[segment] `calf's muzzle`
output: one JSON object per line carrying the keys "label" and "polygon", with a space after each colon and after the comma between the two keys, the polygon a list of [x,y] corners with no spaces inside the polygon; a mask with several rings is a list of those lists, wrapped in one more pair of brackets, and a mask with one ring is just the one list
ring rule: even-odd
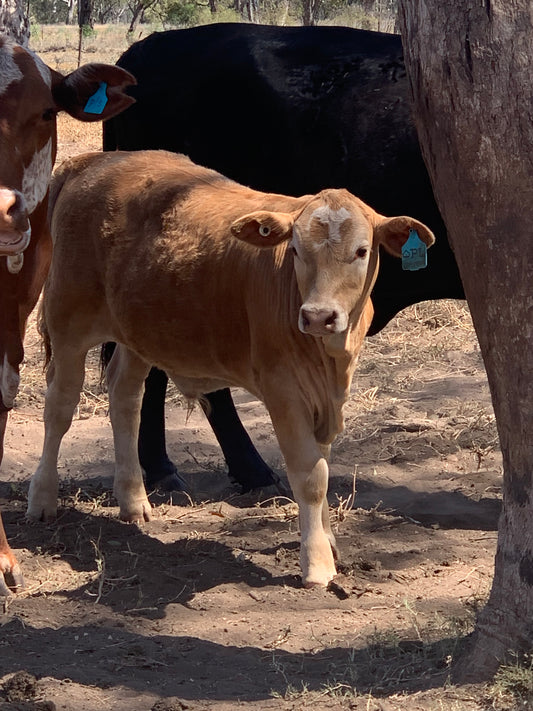
{"label": "calf's muzzle", "polygon": [[25,198],[19,191],[6,188],[0,188],[0,256],[6,256],[8,268],[11,273],[17,273],[21,269],[23,262],[22,252],[28,247],[31,236],[31,228]]}

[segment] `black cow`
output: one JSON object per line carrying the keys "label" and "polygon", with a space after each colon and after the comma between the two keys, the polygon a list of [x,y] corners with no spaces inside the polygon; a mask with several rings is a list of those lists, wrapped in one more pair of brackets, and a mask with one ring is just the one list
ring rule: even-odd
{"label": "black cow", "polygon": [[[256,189],[293,195],[317,192],[326,187],[345,187],[385,215],[410,214],[429,225],[438,237],[427,270],[404,272],[397,261],[383,254],[380,272],[372,296],[376,314],[368,335],[376,334],[402,308],[425,299],[465,298],[460,278],[433,195],[412,118],[400,36],[339,27],[281,27],[238,24],[215,24],[195,28],[157,33],[131,46],[117,63],[137,77],[137,85],[130,90],[137,103],[104,125],[104,149],[165,149],[187,154],[194,160]],[[206,395],[210,408],[207,414],[227,461],[230,476],[246,490],[272,483],[277,478],[256,452],[238,418],[228,389]],[[147,380],[138,449],[149,487],[159,483],[171,489],[183,485],[165,451],[164,416],[165,374],[154,369]]]}

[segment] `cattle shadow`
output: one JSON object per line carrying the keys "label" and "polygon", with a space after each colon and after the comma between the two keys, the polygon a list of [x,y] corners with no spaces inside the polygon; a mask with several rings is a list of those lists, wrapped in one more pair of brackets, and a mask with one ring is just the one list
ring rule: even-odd
{"label": "cattle shadow", "polygon": [[[176,508],[179,513],[174,517],[171,508],[145,527],[121,522],[116,517],[116,508],[108,515],[104,507],[86,513],[73,505],[60,509],[57,522],[49,525],[25,523],[23,501],[3,508],[6,530],[14,547],[28,549],[36,557],[22,561],[28,582],[41,576],[42,566],[48,567],[50,577],[58,576],[56,587],[67,600],[81,602],[94,601],[114,612],[151,620],[164,619],[169,604],[195,605],[194,596],[228,584],[258,590],[265,588],[301,588],[299,565],[299,538],[297,522],[273,518],[259,509],[251,509],[252,515],[221,516],[217,508],[195,522],[195,509]],[[433,559],[435,566],[439,566],[450,543],[445,534],[431,528],[422,547],[420,541],[413,542],[413,536],[422,525],[401,517],[384,517],[381,521],[372,516],[355,517],[347,527],[341,529],[338,538],[341,554],[339,571],[349,575],[355,586],[378,580],[381,585],[387,585],[387,571],[405,571],[420,566],[422,548],[424,561]],[[65,577],[65,566],[56,568],[53,563],[59,559],[80,576],[70,590]],[[404,550],[389,554],[389,537],[394,541],[403,536]],[[253,561],[265,556],[269,557],[264,566]]]}
{"label": "cattle shadow", "polygon": [[[204,538],[191,526],[190,537],[181,529],[182,538],[165,543],[155,537],[173,527],[172,517],[154,522],[151,532],[137,525],[124,523],[114,517],[96,513],[85,513],[73,508],[59,509],[57,522],[50,524],[27,524],[21,511],[4,510],[4,522],[15,547],[28,549],[36,556],[45,556],[45,566],[59,559],[67,563],[72,570],[80,574],[88,573],[91,579],[72,590],[61,591],[65,598],[73,600],[97,600],[115,612],[136,615],[149,619],[165,618],[165,609],[168,603],[188,604],[197,594],[227,583],[258,588],[270,586],[301,588],[300,578],[296,575],[276,575],[252,562],[248,553],[239,547],[240,537],[232,545]],[[27,581],[31,589],[32,571],[27,560],[24,565]],[[294,552],[295,562],[298,554],[296,545]],[[97,575],[104,565],[105,573]],[[54,575],[52,563],[50,575]]]}
{"label": "cattle shadow", "polygon": [[[443,491],[416,491],[404,485],[393,485],[389,486],[361,479],[357,483],[355,507],[370,511],[377,510],[399,516],[425,527],[436,527],[446,529],[457,529],[487,531],[497,530],[502,503],[499,498],[484,496],[474,498],[466,493],[457,490]],[[335,499],[335,494],[347,496],[347,482],[336,477],[332,481],[330,489]],[[330,502],[334,505],[330,494]]]}
{"label": "cattle shadow", "polygon": [[370,641],[362,646],[332,646],[310,651],[293,652],[278,648],[221,644],[189,635],[143,634],[125,626],[118,626],[102,619],[93,624],[69,625],[56,629],[34,626],[15,616],[2,627],[3,658],[2,674],[24,670],[43,680],[45,697],[46,682],[52,680],[78,683],[94,689],[156,693],[165,698],[176,697],[189,701],[218,701],[253,702],[292,695],[293,701],[299,693],[321,692],[326,700],[328,689],[358,696],[371,693],[374,698],[384,698],[407,692],[413,693],[443,687],[450,672],[448,662],[467,638],[446,635],[434,641],[422,642],[418,639],[406,639],[396,642]]}

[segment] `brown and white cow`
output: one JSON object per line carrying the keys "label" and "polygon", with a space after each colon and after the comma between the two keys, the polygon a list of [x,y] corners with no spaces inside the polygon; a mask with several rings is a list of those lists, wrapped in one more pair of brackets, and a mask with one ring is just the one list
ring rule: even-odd
{"label": "brown and white cow", "polygon": [[[8,413],[12,406],[19,386],[19,367],[23,357],[23,340],[27,319],[38,299],[50,262],[52,246],[47,221],[47,205],[48,187],[56,154],[56,114],[62,110],[83,121],[108,119],[134,102],[124,91],[125,86],[136,83],[131,74],[117,67],[100,64],[91,64],[84,66],[65,77],[50,68],[34,53],[16,44],[7,37],[0,36],[0,463],[3,455],[3,445]],[[8,588],[16,589],[22,585],[22,576],[7,542],[0,517],[0,594],[8,594]],[[99,113],[86,113],[88,99],[98,93],[107,95],[94,109]]]}
{"label": "brown and white cow", "polygon": [[238,184],[213,171],[193,164],[187,157],[160,151],[84,155],[61,165],[52,185],[52,229],[55,253],[44,293],[42,320],[51,359],[45,408],[45,440],[42,458],[30,485],[28,516],[48,520],[56,515],[58,484],[57,461],[60,442],[70,425],[83,381],[87,349],[107,339],[119,342],[108,371],[110,408],[116,455],[115,491],[123,520],[149,520],[150,512],[137,455],[137,438],[143,383],[152,362],[167,371],[187,398],[228,386],[241,386],[265,401],[285,460],[289,479],[300,512],[302,577],[305,586],[326,585],[335,574],[335,540],[330,527],[326,501],[330,444],[343,427],[343,410],[362,341],[374,313],[369,296],[378,268],[380,245],[398,257],[412,227],[428,246],[435,240],[428,228],[410,217],[384,218],[345,190],[330,190],[297,198],[258,192]]}

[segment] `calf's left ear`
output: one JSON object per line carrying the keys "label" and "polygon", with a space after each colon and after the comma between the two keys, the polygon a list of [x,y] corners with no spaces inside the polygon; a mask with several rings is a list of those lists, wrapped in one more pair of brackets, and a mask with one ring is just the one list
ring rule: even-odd
{"label": "calf's left ear", "polygon": [[233,222],[230,229],[233,236],[251,245],[262,247],[273,247],[290,238],[292,234],[292,230],[294,222],[294,216],[289,213],[262,211],[259,211],[247,214]]}
{"label": "calf's left ear", "polygon": [[[136,80],[130,73],[119,67],[111,65],[92,63],[81,67],[65,77],[55,74],[52,89],[53,96],[59,110],[64,110],[76,119],[87,122],[100,121],[105,120],[119,113],[134,103],[135,99],[126,93],[126,87],[137,84]],[[92,107],[88,103],[91,99]]]}
{"label": "calf's left ear", "polygon": [[410,230],[416,230],[421,240],[429,247],[433,245],[435,241],[435,237],[433,233],[429,228],[419,221],[413,218],[406,216],[387,218],[380,216],[374,227],[374,239],[386,249],[393,256],[401,258],[402,254],[402,248],[409,236]]}

